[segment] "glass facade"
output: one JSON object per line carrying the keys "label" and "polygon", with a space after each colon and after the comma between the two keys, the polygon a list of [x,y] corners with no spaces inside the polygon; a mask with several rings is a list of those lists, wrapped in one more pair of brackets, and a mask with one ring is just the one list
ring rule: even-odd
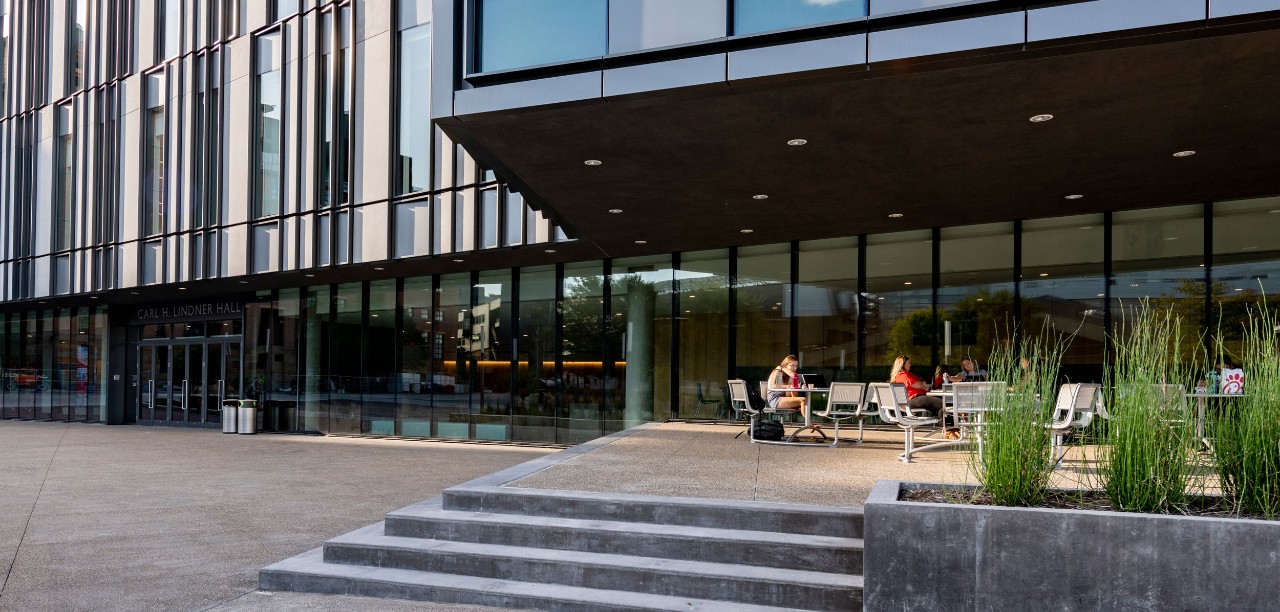
{"label": "glass facade", "polygon": [[734,0],[734,34],[747,34],[801,27],[846,20],[867,16],[868,0]]}
{"label": "glass facade", "polygon": [[608,0],[477,0],[474,5],[477,40],[474,61],[474,72],[488,72],[602,56],[606,53]]}

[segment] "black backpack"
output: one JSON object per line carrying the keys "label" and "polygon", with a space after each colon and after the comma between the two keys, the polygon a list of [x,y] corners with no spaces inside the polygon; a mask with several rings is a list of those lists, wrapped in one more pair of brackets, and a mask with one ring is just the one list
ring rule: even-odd
{"label": "black backpack", "polygon": [[778,441],[783,439],[785,431],[782,424],[777,421],[765,420],[756,422],[754,432],[754,439],[766,441]]}
{"label": "black backpack", "polygon": [[768,406],[767,401],[760,395],[758,385],[746,384],[747,396],[750,407],[756,410],[762,410]]}

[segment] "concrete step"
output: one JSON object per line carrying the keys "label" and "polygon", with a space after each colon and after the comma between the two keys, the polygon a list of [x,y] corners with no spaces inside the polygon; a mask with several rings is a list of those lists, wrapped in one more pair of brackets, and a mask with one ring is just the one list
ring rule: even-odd
{"label": "concrete step", "polygon": [[281,591],[338,594],[508,608],[574,612],[637,612],[660,611],[720,612],[781,612],[791,609],[687,598],[606,590],[409,570],[324,563],[320,548],[261,569],[259,589],[270,591]]}
{"label": "concrete step", "polygon": [[816,534],[844,538],[862,538],[863,518],[861,509],[797,504],[779,504],[762,502],[594,493],[487,486],[466,486],[447,489],[443,495],[443,510],[536,516],[572,519],[613,521],[718,528],[745,527],[754,530],[798,534]]}
{"label": "concrete step", "polygon": [[476,543],[711,562],[731,560],[735,563],[768,567],[859,575],[862,571],[862,539],[817,535],[801,535],[749,530],[752,521],[747,516],[742,529],[731,529],[561,518],[542,516],[449,511],[428,507],[411,507],[386,514],[385,535]]}
{"label": "concrete step", "polygon": [[378,535],[367,528],[333,539],[324,545],[324,563],[369,566],[525,582],[546,583],[594,589],[751,604],[782,605],[805,610],[847,610],[861,608],[861,576],[732,564],[473,543]]}

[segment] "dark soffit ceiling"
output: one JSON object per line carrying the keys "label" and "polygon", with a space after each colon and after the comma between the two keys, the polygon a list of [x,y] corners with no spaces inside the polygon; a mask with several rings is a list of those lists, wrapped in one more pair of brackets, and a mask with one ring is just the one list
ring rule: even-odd
{"label": "dark soffit ceiling", "polygon": [[[440,125],[515,183],[534,202],[605,256],[722,247],[1138,208],[1280,193],[1280,30],[1214,34],[1199,29],[1191,38],[1113,41],[1034,52],[1022,51],[938,62],[879,66],[856,75],[825,76],[826,81],[737,83],[674,95],[448,118]],[[1029,116],[1052,113],[1053,121],[1032,124]],[[1193,157],[1173,158],[1174,151],[1197,150]],[[805,146],[787,146],[795,137],[809,140]],[[601,167],[584,166],[585,159],[603,160]]]}

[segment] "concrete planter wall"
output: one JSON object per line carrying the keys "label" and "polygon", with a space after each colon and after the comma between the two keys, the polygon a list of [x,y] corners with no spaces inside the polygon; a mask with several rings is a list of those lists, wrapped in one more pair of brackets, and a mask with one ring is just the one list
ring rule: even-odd
{"label": "concrete planter wall", "polygon": [[940,486],[880,480],[865,503],[864,609],[869,610],[1273,610],[1280,606],[1280,522],[1239,519],[1172,516],[1111,512],[982,506],[899,501],[900,492],[915,488]]}

